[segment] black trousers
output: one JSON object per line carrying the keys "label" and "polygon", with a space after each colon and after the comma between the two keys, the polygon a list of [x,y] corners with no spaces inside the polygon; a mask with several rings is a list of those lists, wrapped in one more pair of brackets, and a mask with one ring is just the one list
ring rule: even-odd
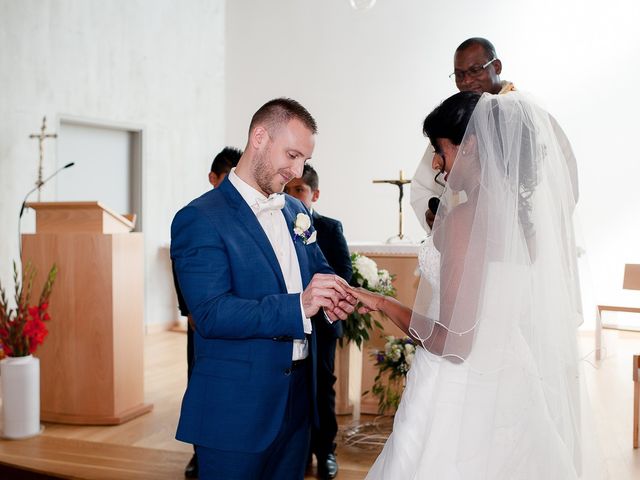
{"label": "black trousers", "polygon": [[338,430],[335,411],[335,393],[334,386],[336,379],[334,374],[337,339],[334,328],[323,320],[315,322],[317,345],[316,355],[317,359],[317,407],[319,418],[319,427],[313,426],[311,433],[311,444],[310,451],[315,454],[318,459],[324,460],[328,454],[334,452],[336,435]]}

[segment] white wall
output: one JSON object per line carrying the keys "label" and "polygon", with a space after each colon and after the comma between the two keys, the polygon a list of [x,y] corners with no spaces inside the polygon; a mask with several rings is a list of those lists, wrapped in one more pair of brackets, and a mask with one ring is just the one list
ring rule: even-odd
{"label": "white wall", "polygon": [[[176,209],[208,188],[206,174],[212,155],[226,144],[244,147],[249,118],[258,106],[277,95],[298,98],[316,117],[321,129],[313,162],[321,175],[322,194],[318,209],[343,220],[348,240],[383,240],[396,232],[396,187],[370,184],[372,179],[394,177],[400,168],[411,176],[425,146],[419,127],[426,113],[455,89],[449,78],[454,48],[468,36],[486,36],[495,43],[504,66],[503,77],[537,96],[565,127],[578,157],[582,189],[579,238],[587,253],[581,262],[588,275],[582,286],[599,302],[617,301],[624,262],[640,263],[637,181],[640,171],[634,143],[639,103],[633,82],[640,72],[640,47],[633,29],[640,19],[640,8],[635,0],[540,2],[495,0],[491,2],[407,0],[379,0],[373,9],[363,12],[352,11],[347,0],[230,0],[109,0],[0,0],[0,279],[10,288],[11,259],[17,257],[17,214],[23,196],[32,186],[37,174],[37,143],[27,135],[38,131],[43,114],[48,116],[50,130],[57,130],[61,115],[144,127],[143,211],[146,254],[146,321],[167,322],[175,316],[173,293],[166,270],[165,247],[169,239],[169,224]],[[405,199],[405,232],[416,239],[423,234]],[[57,168],[56,141],[48,140],[46,148],[45,174]],[[43,191],[43,200],[55,200],[55,183]]]}
{"label": "white wall", "polygon": [[[206,176],[213,154],[223,145],[224,125],[224,28],[225,4],[223,0],[109,0],[0,0],[0,212],[0,278],[10,293],[11,258],[18,258],[16,227],[21,198],[32,187],[37,175],[37,142],[28,138],[29,133],[38,132],[42,116],[47,114],[49,130],[58,130],[60,115],[143,126],[143,211],[145,242],[145,318],[148,323],[173,321],[176,317],[175,299],[166,260],[170,221],[177,209],[209,187]],[[44,173],[51,173],[58,166],[55,141],[47,140]],[[43,189],[42,201],[55,200],[55,184]]]}
{"label": "white wall", "polygon": [[[446,77],[452,70],[453,51],[461,41],[472,36],[485,36],[493,42],[503,63],[503,79],[513,80],[518,88],[533,93],[558,119],[572,141],[579,164],[581,192],[578,239],[588,254],[581,260],[586,304],[618,301],[624,262],[640,263],[640,203],[637,196],[640,167],[635,146],[640,101],[633,84],[640,73],[640,48],[636,33],[640,15],[640,4],[634,0],[588,1],[474,1],[379,0],[374,8],[364,12],[351,10],[348,0],[282,0],[271,2],[235,0],[227,4],[226,143],[244,145],[250,116],[264,102],[279,95],[296,98],[309,109],[319,122],[319,135],[313,162],[321,177],[320,212],[343,220],[348,241],[383,240],[397,231],[396,187],[372,184],[370,180],[397,176],[399,168],[412,175],[426,145],[421,133],[421,120],[439,101],[455,92],[455,85]],[[406,233],[420,239],[422,232],[405,199]]]}

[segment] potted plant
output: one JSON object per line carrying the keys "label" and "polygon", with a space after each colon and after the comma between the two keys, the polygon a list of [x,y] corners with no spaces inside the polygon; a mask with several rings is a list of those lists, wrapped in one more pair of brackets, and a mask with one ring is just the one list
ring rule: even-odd
{"label": "potted plant", "polygon": [[36,435],[40,432],[39,414],[40,410],[39,360],[32,355],[48,334],[45,322],[51,320],[48,311],[49,300],[58,269],[55,264],[50,270],[39,297],[36,302],[32,301],[31,293],[36,270],[29,262],[25,267],[21,283],[15,261],[13,265],[15,292],[15,307],[10,306],[4,289],[0,283],[0,354],[0,375],[2,383],[3,407],[3,437],[12,439],[25,438]]}

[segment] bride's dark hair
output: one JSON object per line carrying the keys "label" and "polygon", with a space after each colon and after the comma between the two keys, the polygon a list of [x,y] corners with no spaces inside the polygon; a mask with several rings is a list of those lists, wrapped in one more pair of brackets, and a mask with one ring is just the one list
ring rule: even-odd
{"label": "bride's dark hair", "polygon": [[448,139],[455,145],[460,145],[464,136],[468,123],[481,95],[474,92],[459,92],[445,100],[426,117],[423,124],[423,134],[430,139],[431,144],[435,147],[437,138],[444,138]]}
{"label": "bride's dark hair", "polygon": [[[516,156],[519,160],[515,167],[516,172],[510,172],[510,163],[505,161],[497,163],[503,165],[505,176],[516,174],[518,178],[518,193],[519,197],[518,208],[518,214],[523,233],[526,240],[530,256],[532,260],[536,258],[535,239],[535,226],[532,220],[532,213],[531,198],[538,183],[538,162],[546,156],[546,147],[539,142],[536,128],[533,120],[526,111],[519,109],[521,113],[520,138],[520,148],[518,152],[510,152],[510,154]],[[494,97],[491,101],[491,112],[495,128],[495,133],[499,140],[497,144],[500,150],[499,158],[504,158],[508,153],[509,146],[506,140],[502,138],[503,124],[510,119],[501,118],[499,105]]]}
{"label": "bride's dark hair", "polygon": [[[538,182],[537,162],[533,160],[546,157],[546,147],[538,141],[536,129],[532,120],[524,111],[521,112],[520,139],[520,152],[508,152],[504,150],[510,146],[503,144],[501,123],[512,120],[501,118],[497,98],[492,98],[490,106],[490,114],[495,125],[495,133],[498,137],[499,157],[504,158],[504,154],[515,155],[520,159],[528,159],[517,164],[515,173],[509,171],[509,162],[499,162],[495,164],[503,168],[506,176],[516,174],[518,178],[518,214],[523,233],[528,245],[531,257],[535,259],[535,227],[532,221],[531,200]],[[423,125],[423,132],[429,139],[433,146],[437,148],[436,139],[441,138],[449,139],[455,146],[461,144],[472,115],[477,105],[481,95],[473,92],[460,92],[446,99],[425,118]]]}

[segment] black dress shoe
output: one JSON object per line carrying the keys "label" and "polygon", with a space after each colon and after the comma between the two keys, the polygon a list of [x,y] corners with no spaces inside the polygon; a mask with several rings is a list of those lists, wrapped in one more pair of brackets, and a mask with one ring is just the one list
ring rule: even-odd
{"label": "black dress shoe", "polygon": [[317,465],[318,478],[322,480],[332,479],[336,477],[338,472],[338,464],[334,453],[329,453],[325,459],[318,459],[318,467]]}
{"label": "black dress shoe", "polygon": [[195,452],[191,459],[187,465],[184,472],[185,478],[196,479],[198,478],[199,474],[198,461]]}

